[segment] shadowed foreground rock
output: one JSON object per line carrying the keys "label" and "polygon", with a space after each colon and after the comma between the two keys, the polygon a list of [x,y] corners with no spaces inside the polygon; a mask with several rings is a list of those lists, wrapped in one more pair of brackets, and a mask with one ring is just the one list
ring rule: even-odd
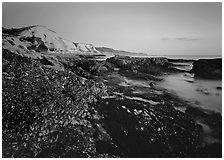
{"label": "shadowed foreground rock", "polygon": [[[161,105],[153,106],[148,103],[144,103],[131,100],[127,99],[121,99],[109,99],[101,100],[97,102],[95,107],[103,118],[102,121],[104,127],[111,136],[119,148],[118,151],[125,157],[192,157],[196,155],[195,151],[199,140],[200,132],[200,127],[189,117],[183,113],[165,105]],[[101,149],[102,154],[109,151],[105,148]]]}
{"label": "shadowed foreground rock", "polygon": [[24,57],[5,51],[3,51],[3,96],[2,118],[3,124],[2,129],[3,139],[2,143],[3,149],[3,157],[87,157],[102,156],[96,152],[94,141],[98,139],[95,135],[105,130],[101,129],[98,133],[97,123],[99,116],[96,110],[88,105],[95,102],[97,97],[105,95],[105,87],[103,84],[97,83],[91,80],[87,80],[82,84],[80,77],[69,71],[59,71],[43,66],[36,60]]}

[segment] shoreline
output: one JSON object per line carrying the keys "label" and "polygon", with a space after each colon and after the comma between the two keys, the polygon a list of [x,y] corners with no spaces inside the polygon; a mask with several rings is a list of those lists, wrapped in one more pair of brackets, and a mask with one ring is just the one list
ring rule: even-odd
{"label": "shoreline", "polygon": [[[158,83],[163,80],[163,76],[172,73],[184,73],[176,69],[169,68],[170,62],[165,58],[153,58],[143,59],[127,57],[116,57],[110,58],[105,61],[88,60],[84,58],[62,57],[56,57],[56,60],[46,56],[42,59],[37,58],[35,59],[17,55],[4,50],[3,55],[4,63],[3,86],[4,100],[3,109],[4,113],[3,126],[3,153],[4,157],[8,157],[16,155],[19,157],[59,157],[132,157],[206,157],[220,157],[221,142],[217,142],[204,144],[202,141],[210,136],[221,140],[221,115],[214,113],[208,113],[193,107],[177,97],[158,87]],[[29,99],[22,97],[21,90],[24,93],[29,93]],[[11,115],[18,114],[17,110],[21,110],[18,120],[15,115],[8,119]],[[174,107],[187,108],[184,113]],[[24,119],[24,114],[32,117],[32,121],[29,119]],[[17,98],[15,102],[11,100],[12,96]],[[201,124],[206,124],[211,128],[207,128]],[[18,129],[20,135],[15,137]],[[84,147],[87,153],[82,153]],[[12,69],[15,63],[17,66]],[[25,138],[33,141],[26,141]],[[28,150],[27,146],[32,149]],[[201,123],[197,124],[197,120]]]}
{"label": "shoreline", "polygon": [[[174,94],[173,94],[168,90],[164,88],[162,88],[158,85],[155,85],[160,82],[154,82],[153,86],[150,86],[150,84],[147,80],[139,81],[139,84],[131,79],[127,80],[127,77],[123,78],[115,77],[117,76],[111,76],[113,77],[112,81],[116,81],[116,83],[108,82],[107,80],[107,85],[114,84],[116,89],[117,88],[121,88],[117,90],[120,91],[122,96],[128,99],[132,98],[131,99],[135,101],[147,102],[150,103],[150,100],[152,105],[163,104],[164,106],[164,101],[165,99],[166,103],[170,103],[170,107],[174,108],[182,112],[185,114],[189,115],[193,118],[196,123],[202,127],[202,132],[201,130],[202,135],[201,146],[202,147],[216,143],[220,143],[222,142],[220,138],[221,132],[222,131],[217,131],[217,129],[219,130],[221,126],[219,125],[215,126],[215,125],[208,124],[207,119],[213,119],[213,120],[221,123],[221,114],[219,113],[214,112],[210,110],[206,110],[195,106],[182,98]],[[149,96],[150,94],[150,90],[154,92],[154,96],[157,91],[158,96],[153,98]],[[219,137],[218,139],[213,137],[214,132],[219,132]],[[213,118],[220,114],[220,117],[216,119]],[[166,96],[164,96],[161,92],[165,92]],[[178,106],[178,105],[183,107],[174,107],[174,106]],[[207,131],[209,127],[210,132],[207,132]],[[144,89],[149,90],[144,92]],[[114,98],[114,95],[111,95],[112,98]],[[121,77],[125,75],[124,73],[124,75],[120,75]],[[169,98],[165,98],[167,95]],[[183,112],[183,108],[185,108],[184,112]],[[115,80],[117,78],[120,80]],[[146,84],[148,83],[148,87]]]}

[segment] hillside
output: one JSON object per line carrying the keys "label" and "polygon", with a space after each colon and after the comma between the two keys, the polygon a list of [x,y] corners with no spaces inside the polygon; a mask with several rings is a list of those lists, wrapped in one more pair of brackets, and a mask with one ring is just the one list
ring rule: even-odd
{"label": "hillside", "polygon": [[43,52],[58,53],[67,54],[65,53],[80,54],[102,54],[91,44],[77,43],[71,42],[73,41],[66,40],[58,35],[57,33],[45,27],[46,26],[34,25],[36,26],[32,26],[20,28],[13,29],[15,28],[9,29],[3,28],[3,48],[12,51],[20,53],[25,52]]}

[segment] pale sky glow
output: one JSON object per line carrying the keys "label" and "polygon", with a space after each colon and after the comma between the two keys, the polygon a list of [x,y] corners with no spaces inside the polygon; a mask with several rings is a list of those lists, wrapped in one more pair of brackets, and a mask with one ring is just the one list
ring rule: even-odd
{"label": "pale sky glow", "polygon": [[151,2],[145,3],[45,3],[3,3],[3,26],[8,28],[15,27],[20,27],[38,24],[46,26],[55,31],[61,36],[66,39],[76,42],[90,43],[96,46],[104,46],[123,50],[148,53],[149,54],[187,54],[191,55],[196,54],[212,55],[210,54],[221,55],[222,47],[222,4],[209,2],[205,3],[161,3],[155,3]]}

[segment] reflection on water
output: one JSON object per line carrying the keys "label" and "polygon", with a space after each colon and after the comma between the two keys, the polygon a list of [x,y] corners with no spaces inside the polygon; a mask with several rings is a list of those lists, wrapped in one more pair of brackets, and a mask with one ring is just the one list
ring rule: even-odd
{"label": "reflection on water", "polygon": [[164,77],[164,81],[160,82],[160,86],[170,91],[172,91],[180,97],[185,99],[191,103],[205,109],[213,110],[213,111],[221,113],[222,109],[222,91],[217,89],[216,87],[220,87],[223,85],[222,84],[221,80],[215,80],[195,79],[191,74],[183,73],[179,73],[181,74],[176,74],[168,75]]}

